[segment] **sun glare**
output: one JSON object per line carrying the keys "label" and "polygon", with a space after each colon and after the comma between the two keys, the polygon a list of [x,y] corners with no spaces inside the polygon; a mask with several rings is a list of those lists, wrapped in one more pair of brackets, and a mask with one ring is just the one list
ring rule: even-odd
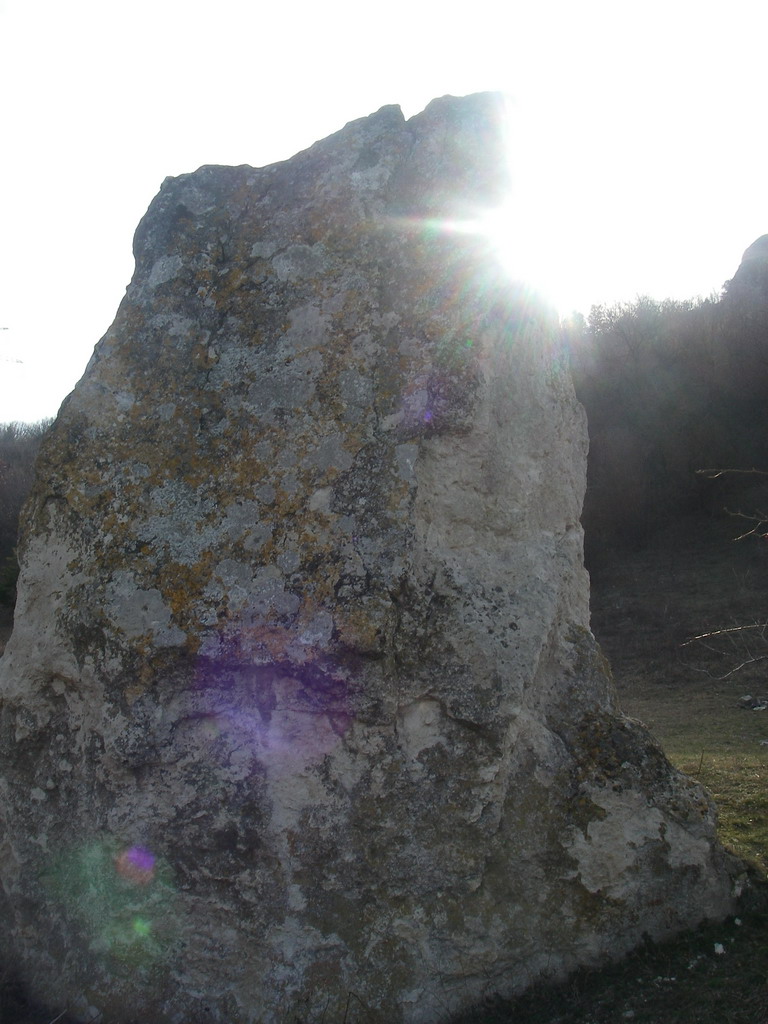
{"label": "sun glare", "polygon": [[486,211],[477,221],[477,229],[490,241],[497,259],[510,280],[526,284],[551,304],[559,308],[563,290],[559,286],[555,273],[556,262],[547,259],[545,235],[532,229],[518,203],[511,199],[498,208]]}
{"label": "sun glare", "polygon": [[592,246],[597,244],[595,232],[590,229],[588,204],[584,201],[590,186],[588,170],[568,158],[568,140],[552,131],[551,120],[543,115],[541,105],[533,96],[521,101],[506,93],[500,129],[506,144],[503,155],[509,184],[508,194],[501,204],[480,214],[473,227],[489,240],[501,267],[510,280],[524,285],[564,317],[576,310],[586,312],[594,297],[594,282],[590,279],[602,253]]}
{"label": "sun glare", "polygon": [[517,202],[510,198],[501,206],[484,210],[475,217],[461,220],[433,220],[421,222],[420,226],[429,230],[455,234],[474,235],[487,240],[501,268],[510,281],[524,285],[564,316],[576,307],[570,303],[576,298],[570,285],[572,277],[558,273],[559,258],[557,253],[551,250],[547,232],[543,225],[535,224]]}
{"label": "sun glare", "polygon": [[599,254],[589,247],[595,233],[585,229],[583,222],[586,214],[583,203],[578,201],[585,191],[581,168],[569,166],[567,175],[563,176],[563,159],[556,140],[530,109],[506,95],[499,107],[499,129],[503,142],[500,158],[505,166],[501,170],[508,183],[507,195],[498,205],[473,211],[465,210],[462,218],[434,219],[408,222],[410,227],[431,232],[471,235],[485,239],[505,277],[514,283],[522,285],[565,318],[575,310],[584,312],[593,299],[589,278]]}

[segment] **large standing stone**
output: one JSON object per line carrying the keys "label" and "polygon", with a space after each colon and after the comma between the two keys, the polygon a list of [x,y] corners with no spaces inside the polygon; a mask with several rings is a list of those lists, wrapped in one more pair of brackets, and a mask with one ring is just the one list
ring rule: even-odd
{"label": "large standing stone", "polygon": [[2,663],[3,938],[38,997],[116,1022],[432,1021],[491,992],[512,993],[540,975],[592,963],[730,908],[730,883],[706,796],[672,769],[646,734],[616,711],[607,670],[588,628],[588,583],[581,560],[586,431],[546,312],[502,279],[483,236],[449,229],[499,201],[505,186],[497,99],[439,99],[410,121],[388,106],[284,163],[262,169],[211,167],[166,182],[135,235],[136,273],[113,323],[45,443],[26,520],[15,630]]}

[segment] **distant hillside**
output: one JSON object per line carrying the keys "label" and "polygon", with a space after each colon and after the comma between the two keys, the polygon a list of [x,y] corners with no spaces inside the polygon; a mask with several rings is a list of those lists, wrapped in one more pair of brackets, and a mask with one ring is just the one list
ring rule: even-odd
{"label": "distant hillside", "polygon": [[761,505],[768,511],[768,478],[747,474],[727,474],[712,481],[697,471],[711,469],[768,469],[768,234],[749,246],[732,280],[726,283],[721,296],[687,302],[641,298],[632,303],[611,307],[593,306],[588,322],[572,322],[565,328],[577,393],[588,413],[590,440],[589,476],[584,513],[588,561],[615,547],[641,547],[658,527],[690,511],[753,511]]}

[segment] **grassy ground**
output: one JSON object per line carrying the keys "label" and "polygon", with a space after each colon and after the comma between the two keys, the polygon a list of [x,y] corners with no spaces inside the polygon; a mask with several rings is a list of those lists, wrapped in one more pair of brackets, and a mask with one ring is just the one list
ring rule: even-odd
{"label": "grassy ground", "polygon": [[658,738],[673,764],[702,783],[717,800],[722,841],[765,873],[768,868],[768,631],[752,628],[768,622],[768,542],[755,539],[733,542],[739,526],[733,519],[706,519],[683,522],[657,539],[647,551],[600,566],[593,573],[593,628],[613,667],[621,702],[626,712],[644,722]]}
{"label": "grassy ground", "polygon": [[[708,787],[719,808],[721,840],[753,865],[755,883],[736,919],[704,926],[667,944],[647,946],[621,962],[598,971],[583,971],[563,985],[539,985],[516,1002],[493,1001],[453,1021],[457,1024],[768,1024],[768,757],[768,710],[752,710],[742,697],[768,698],[768,662],[757,660],[734,672],[743,662],[768,656],[768,630],[764,641],[759,630],[721,633],[725,629],[768,621],[768,542],[733,542],[738,523],[708,518],[679,523],[659,536],[642,552],[608,558],[592,569],[593,628],[611,662],[624,710],[650,727],[674,763]],[[24,1006],[19,993],[0,982],[0,1024],[48,1024],[56,1017]],[[717,634],[688,644],[689,640],[704,633]],[[64,1016],[56,1024],[69,1024]]]}

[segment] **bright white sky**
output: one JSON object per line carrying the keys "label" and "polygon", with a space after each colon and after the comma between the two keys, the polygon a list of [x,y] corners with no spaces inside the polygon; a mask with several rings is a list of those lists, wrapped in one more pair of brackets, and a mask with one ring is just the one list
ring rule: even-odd
{"label": "bright white sky", "polygon": [[111,322],[132,272],[132,233],[165,176],[188,172],[205,163],[262,165],[286,158],[351,121],[394,102],[410,117],[436,96],[499,89],[511,98],[520,266],[565,312],[648,294],[657,298],[708,295],[733,275],[744,249],[768,229],[765,49],[768,38],[768,4],[763,0],[474,0],[470,3],[394,0],[369,5],[358,0],[215,0],[0,0],[0,94],[3,98],[0,230],[0,422],[51,416],[82,374],[94,346]]}

